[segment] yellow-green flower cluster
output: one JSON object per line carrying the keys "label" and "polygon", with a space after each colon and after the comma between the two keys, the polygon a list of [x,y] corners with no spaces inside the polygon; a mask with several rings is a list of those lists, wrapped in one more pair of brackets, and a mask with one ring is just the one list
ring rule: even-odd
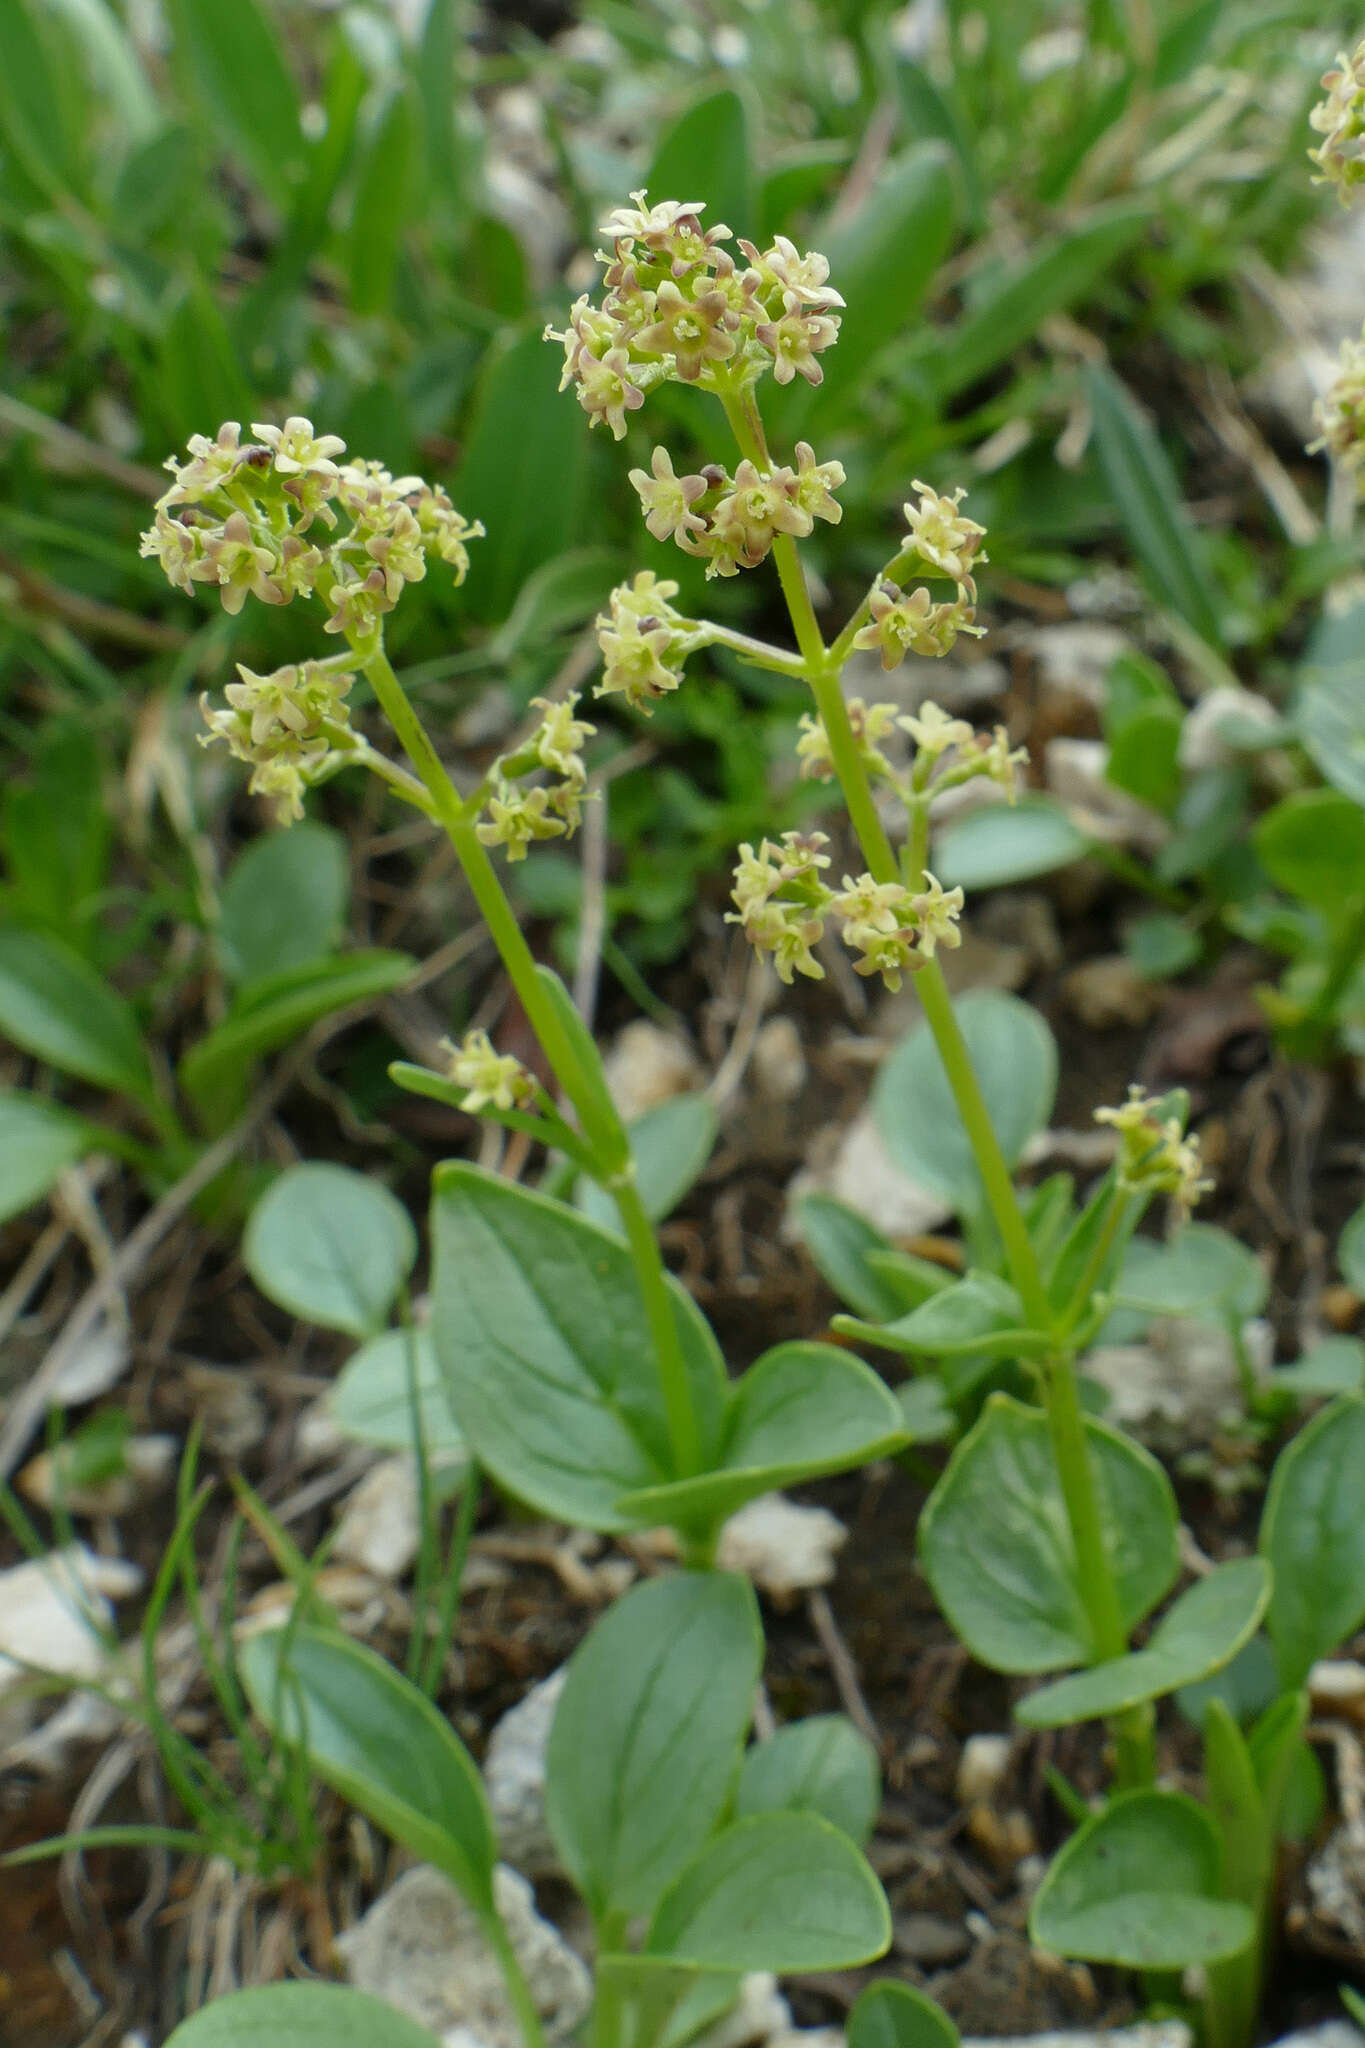
{"label": "yellow-green flower cluster", "polygon": [[[855,696],[846,705],[855,745],[865,770],[872,779],[886,783],[907,798],[928,792],[932,796],[980,777],[992,780],[1004,789],[1011,803],[1016,795],[1018,767],[1027,761],[1026,748],[1011,749],[1005,728],[997,726],[992,734],[977,733],[967,721],[953,718],[927,699],[916,714],[901,714],[893,703],[880,702],[869,705]],[[797,751],[803,778],[832,780],[836,768],[824,720],[810,712],[801,716]],[[914,753],[908,774],[894,766],[881,745],[899,729],[913,740]]]}
{"label": "yellow-green flower cluster", "polygon": [[658,445],[653,451],[650,473],[635,467],[628,475],[641,500],[648,529],[660,541],[671,537],[684,552],[707,560],[707,577],[730,576],[763,562],[778,534],[807,538],[818,518],[837,525],[843,513],[833,493],[846,479],[841,462],[817,463],[811,444],[802,441],[796,446],[797,466],[761,470],[746,457],[732,475],[714,463],[695,475],[676,476],[669,451]]}
{"label": "yellow-green flower cluster", "polygon": [[1319,170],[1313,182],[1336,184],[1341,201],[1349,205],[1354,188],[1365,181],[1365,40],[1361,41],[1351,56],[1339,54],[1336,67],[1325,73],[1321,81],[1327,97],[1313,108],[1309,117],[1312,128],[1324,138],[1321,144],[1307,153]]}
{"label": "yellow-green flower cluster", "polygon": [[1341,343],[1341,371],[1325,397],[1314,402],[1314,419],[1320,430],[1318,438],[1309,445],[1308,452],[1313,453],[1326,449],[1334,459],[1350,470],[1359,470],[1365,462],[1365,334],[1363,330],[1360,341],[1346,340]]}
{"label": "yellow-green flower cluster", "polygon": [[605,672],[595,691],[596,696],[623,695],[627,703],[649,716],[654,702],[680,687],[685,657],[704,641],[705,635],[695,622],[685,618],[674,609],[670,600],[679,593],[677,583],[640,570],[630,583],[617,586],[610,595],[608,612],[598,615],[595,624]]}
{"label": "yellow-green flower cluster", "polygon": [[462,1107],[472,1115],[489,1106],[503,1112],[533,1108],[539,1093],[538,1084],[529,1069],[513,1055],[498,1055],[486,1031],[472,1028],[457,1045],[448,1040],[442,1040],[442,1048],[449,1056],[448,1077],[466,1091]]}
{"label": "yellow-green flower cluster", "polygon": [[281,427],[256,422],[245,442],[239,422],[224,422],[215,438],[192,436],[187,461],[167,460],[174,481],[156,505],[154,523],[142,537],[141,554],[158,560],[172,584],[190,593],[198,583],[216,587],[225,611],[239,612],[248,594],[277,607],[299,596],[317,596],[328,610],[323,630],[359,643],[369,637],[409,584],[424,579],[429,552],[447,564],[461,583],[470,567],[466,543],[484,530],[463,518],[443,491],[417,476],[396,477],[374,462],[339,462],[346,444],[334,435],[316,435],[310,421],[294,415]]}
{"label": "yellow-green flower cluster", "polygon": [[605,290],[600,306],[585,294],[574,303],[565,330],[545,329],[546,338],[561,342],[566,352],[561,390],[572,384],[592,426],[604,421],[618,440],[625,435],[627,414],[640,408],[648,392],[667,380],[713,388],[737,388],[770,370],[779,384],[800,376],[813,385],[823,380],[819,356],[837,340],[842,299],[828,284],[829,263],[816,252],[801,252],[783,235],[763,250],[743,239],[736,244],[742,263],[720,245],[734,239],[728,226],[702,227],[702,203],[667,200],[648,207],[644,190],[632,193],[633,206],[615,210],[601,227],[611,252],[599,252]]}
{"label": "yellow-green flower cluster", "polygon": [[960,945],[958,921],[964,899],[960,888],[947,891],[927,872],[924,890],[916,892],[896,881],[878,882],[869,874],[844,877],[842,890],[831,890],[820,872],[829,866],[826,835],[790,832],[775,843],[765,839],[756,854],[751,844],[742,844],[731,896],[736,908],[726,921],[739,924],[755,949],[771,954],[780,979],[790,984],[795,973],[819,980],[825,971],[813,953],[831,917],[839,923],[841,941],[855,954],[854,970],[864,976],[879,975],[890,990],[900,989],[904,972],[917,970],[939,948]]}
{"label": "yellow-green flower cluster", "polygon": [[1130,1193],[1165,1193],[1173,1199],[1180,1214],[1187,1217],[1203,1194],[1213,1189],[1213,1180],[1203,1177],[1198,1136],[1184,1134],[1179,1117],[1159,1115],[1160,1103],[1134,1083],[1123,1106],[1101,1108],[1095,1112],[1095,1121],[1112,1127],[1119,1133],[1118,1184]]}
{"label": "yellow-green flower cluster", "polygon": [[963,489],[944,497],[915,479],[920,498],[903,506],[908,535],[902,552],[915,554],[930,575],[952,580],[958,586],[952,600],[935,600],[924,584],[907,591],[888,576],[880,578],[868,598],[869,621],[853,636],[853,647],[879,653],[884,671],[895,669],[909,652],[933,658],[948,654],[960,633],[980,637],[984,630],[975,624],[975,564],[986,559],[979,549],[986,529],[959,512]]}
{"label": "yellow-green flower cluster", "polygon": [[350,732],[347,698],[355,676],[343,666],[346,656],[292,664],[261,676],[238,663],[239,682],[225,686],[226,707],[215,707],[205,694],[200,705],[209,730],[200,743],[223,740],[236,758],[253,766],[250,791],[276,801],[283,822],[303,816],[302,790],[358,744]]}
{"label": "yellow-green flower cluster", "polygon": [[[561,836],[570,836],[579,826],[588,776],[581,749],[597,728],[573,716],[581,699],[573,692],[558,702],[536,697],[531,704],[544,715],[526,742],[511,754],[499,758],[490,772],[491,789],[486,801],[486,813],[476,825],[477,836],[486,845],[504,847],[509,861],[523,860],[531,843]],[[522,786],[527,777],[548,773],[555,780]]]}

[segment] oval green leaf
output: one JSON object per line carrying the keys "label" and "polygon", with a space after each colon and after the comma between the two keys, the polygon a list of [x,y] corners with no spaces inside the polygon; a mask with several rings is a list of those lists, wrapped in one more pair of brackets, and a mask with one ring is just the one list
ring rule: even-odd
{"label": "oval green leaf", "polygon": [[[1038,1411],[997,1393],[954,1453],[919,1522],[919,1549],[926,1575],[947,1618],[977,1659],[993,1668],[1014,1673],[1038,1673],[1095,1661],[1095,1648],[1080,1589],[1070,1530],[1045,1417]],[[1085,1425],[1124,1626],[1132,1629],[1170,1589],[1179,1569],[1177,1509],[1169,1481],[1159,1464],[1130,1439],[1088,1418]]]}
{"label": "oval green leaf", "polygon": [[0,1034],[48,1065],[92,1083],[146,1101],[154,1092],[149,1059],[132,1009],[75,950],[54,937],[14,926],[0,928]]}
{"label": "oval green leaf", "polygon": [[[636,1188],[652,1222],[668,1216],[700,1175],[713,1151],[719,1125],[711,1098],[700,1092],[677,1094],[642,1115],[627,1128],[636,1162]],[[585,1176],[575,1188],[575,1204],[583,1213],[608,1229],[620,1230],[617,1208],[609,1193]]]}
{"label": "oval green leaf", "polygon": [[1253,835],[1256,852],[1276,886],[1334,916],[1365,889],[1365,809],[1335,789],[1298,790],[1278,803],[1259,820]]}
{"label": "oval green leaf", "polygon": [[1344,1278],[1356,1293],[1365,1295],[1365,1205],[1361,1205],[1349,1219],[1342,1231],[1337,1248],[1338,1263]]}
{"label": "oval green leaf", "polygon": [[1253,1635],[1270,1600],[1271,1573],[1263,1558],[1248,1558],[1224,1563],[1188,1589],[1161,1620],[1145,1648],[1098,1665],[1046,1687],[1022,1701],[1015,1709],[1015,1718],[1030,1728],[1057,1727],[1113,1714],[1203,1680],[1228,1664]]}
{"label": "oval green leaf", "polygon": [[948,2015],[925,1994],[912,1986],[894,1981],[885,1981],[868,1986],[856,2000],[849,2017],[846,2033],[848,2048],[959,2048],[959,2031]]}
{"label": "oval green leaf", "polygon": [[816,1193],[801,1198],[794,1206],[795,1224],[817,1269],[836,1294],[860,1316],[878,1322],[897,1317],[905,1303],[893,1285],[867,1264],[868,1253],[893,1251],[889,1241],[859,1213],[832,1196]]}
{"label": "oval green leaf", "polygon": [[405,1208],[383,1184],[339,1165],[313,1161],[285,1170],[255,1205],[249,1217],[243,1241],[243,1260],[254,1282],[268,1298],[297,1317],[362,1338],[379,1333],[417,1257],[417,1234]]}
{"label": "oval green leaf", "polygon": [[776,1347],[754,1363],[734,1388],[722,1446],[713,1470],[666,1485],[629,1492],[616,1505],[643,1524],[663,1522],[706,1532],[761,1494],[819,1476],[861,1465],[904,1446],[906,1435],[902,1413],[894,1395],[870,1368],[846,1351],[833,1346],[797,1341]]}
{"label": "oval green leaf", "polygon": [[748,1582],[730,1574],[708,1572],[650,1581],[631,1590],[598,1622],[573,1655],[551,1730],[547,1762],[546,1814],[551,1836],[593,1915],[646,1913],[708,1837],[732,1793],[762,1662],[762,1636],[755,1596]]}
{"label": "oval green leaf", "polygon": [[702,1969],[761,1970],[780,1974],[855,1967],[884,1953],[892,1936],[890,1914],[882,1889],[862,1854],[841,1830],[809,1813],[770,1813],[738,1821],[713,1840],[680,1875],[659,1905],[643,1953]]}
{"label": "oval green leaf", "polygon": [[450,1410],[444,1381],[427,1328],[388,1330],[366,1343],[349,1359],[327,1394],[327,1409],[338,1428],[353,1439],[392,1451],[412,1450],[414,1441],[412,1398],[414,1376],[424,1452],[428,1457],[448,1460],[467,1453],[467,1444]]}
{"label": "oval green leaf", "polygon": [[288,830],[264,835],[249,844],[234,862],[220,890],[217,944],[225,973],[237,984],[248,984],[307,966],[333,951],[342,933],[349,891],[346,839],[333,829],[306,819]]}
{"label": "oval green leaf", "polygon": [[318,1982],[260,1985],[217,1999],[180,2024],[166,2042],[166,2048],[274,2048],[436,2048],[435,2036],[389,2004],[348,1987]]}
{"label": "oval green leaf", "polygon": [[45,1196],[64,1170],[99,1145],[98,1131],[47,1099],[21,1091],[0,1091],[0,1223],[8,1220]]}
{"label": "oval green leaf", "polygon": [[1056,800],[1040,796],[1022,798],[1012,806],[1004,803],[984,805],[943,830],[935,837],[933,869],[945,886],[960,886],[969,891],[1005,885],[1048,874],[1086,855],[1092,842]]}
{"label": "oval green leaf", "polygon": [[869,1740],[842,1714],[815,1715],[788,1725],[745,1753],[735,1800],[735,1813],[740,1818],[763,1812],[813,1812],[844,1832],[861,1848],[870,1840],[880,1806],[881,1776],[878,1755]]}
{"label": "oval green leaf", "polygon": [[1268,1279],[1254,1254],[1236,1238],[1215,1226],[1195,1222],[1186,1225],[1169,1245],[1136,1237],[1127,1249],[1113,1292],[1114,1305],[1160,1316],[1197,1315],[1206,1319],[1243,1321],[1261,1312],[1268,1295]]}
{"label": "oval green leaf", "polygon": [[1273,1470],[1261,1524],[1258,1547],[1273,1569],[1275,1583],[1266,1621],[1286,1691],[1302,1686],[1314,1661],[1335,1651],[1365,1619],[1365,1397],[1345,1396],[1318,1413],[1280,1455]]}
{"label": "oval green leaf", "polygon": [[318,1776],[394,1838],[445,1872],[480,1914],[492,1913],[497,1844],[482,1780],[470,1755],[433,1703],[381,1656],[348,1638],[305,1626],[270,1630],[250,1637],[238,1649],[239,1670],[254,1711],[278,1739],[301,1745]]}
{"label": "oval green leaf", "polygon": [[[915,1026],[883,1065],[873,1091],[874,1114],[889,1150],[904,1173],[964,1211],[980,1211],[984,1198],[974,1156],[928,1024]],[[957,1005],[957,1017],[1007,1162],[1016,1164],[1030,1139],[1046,1125],[1056,1093],[1058,1049],[1046,1022],[1029,1005],[1003,992],[982,990],[968,993]]]}
{"label": "oval green leaf", "polygon": [[[459,1162],[436,1169],[431,1214],[433,1338],[454,1413],[479,1459],[506,1489],[546,1514],[580,1526],[613,1531],[637,1525],[619,1505],[622,1495],[671,1481],[676,1475],[651,1341],[632,1261],[622,1241],[565,1205]],[[707,1468],[715,1462],[729,1391],[715,1338],[688,1294],[669,1283]]]}
{"label": "oval green leaf", "polygon": [[184,1092],[212,1118],[233,1114],[243,1094],[254,1063],[266,1054],[289,1044],[319,1019],[358,1003],[374,1000],[403,984],[416,964],[410,955],[376,948],[322,959],[258,980],[241,990],[225,1021],[188,1050],[177,1073]]}
{"label": "oval green leaf", "polygon": [[1114,1796],[1103,1813],[1086,1823],[1055,1858],[1035,1898],[1029,1918],[1029,1935],[1036,1945],[1071,1958],[1148,1969],[1175,1970],[1215,1962],[1241,1952],[1253,1937],[1255,1921],[1248,1907],[1222,1897],[1221,1846],[1215,1824],[1205,1809],[1183,1794],[1142,1790]]}

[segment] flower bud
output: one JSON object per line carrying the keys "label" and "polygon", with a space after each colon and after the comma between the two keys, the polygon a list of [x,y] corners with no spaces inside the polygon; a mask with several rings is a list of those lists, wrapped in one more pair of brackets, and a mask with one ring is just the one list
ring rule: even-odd
{"label": "flower bud", "polygon": [[1335,183],[1342,203],[1349,204],[1353,189],[1365,179],[1365,39],[1350,57],[1340,53],[1336,67],[1324,74],[1321,82],[1328,96],[1309,113],[1310,126],[1325,139],[1307,154],[1319,168],[1314,183]]}
{"label": "flower bud", "polygon": [[449,1040],[442,1040],[442,1047],[449,1055],[448,1077],[466,1091],[462,1107],[472,1115],[489,1106],[504,1112],[533,1106],[538,1094],[538,1084],[529,1069],[516,1056],[496,1054],[486,1030],[471,1029],[457,1046]]}
{"label": "flower bud", "polygon": [[1162,1103],[1148,1096],[1138,1084],[1131,1085],[1124,1105],[1097,1109],[1094,1121],[1112,1127],[1119,1133],[1119,1152],[1116,1168],[1118,1185],[1130,1193],[1164,1192],[1172,1197],[1180,1213],[1187,1217],[1202,1195],[1213,1188],[1213,1180],[1201,1177],[1201,1160],[1198,1136],[1183,1134],[1179,1116],[1161,1116]]}

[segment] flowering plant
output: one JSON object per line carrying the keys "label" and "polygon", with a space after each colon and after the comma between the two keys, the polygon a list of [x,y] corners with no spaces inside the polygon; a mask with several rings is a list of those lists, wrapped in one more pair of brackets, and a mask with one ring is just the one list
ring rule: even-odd
{"label": "flowering plant", "polygon": [[[1304,1728],[1306,1670],[1365,1616],[1365,1539],[1340,1483],[1365,1452],[1365,1401],[1348,1395],[1322,1411],[1276,1467],[1257,1557],[1216,1565],[1173,1602],[1140,1649],[1131,1640],[1177,1583],[1178,1513],[1168,1476],[1139,1444],[1084,1412],[1077,1361],[1124,1292],[1125,1259],[1147,1207],[1164,1196],[1182,1220],[1208,1188],[1183,1099],[1134,1092],[1099,1117],[1115,1134],[1115,1160],[1088,1197],[1022,1202],[939,956],[958,943],[963,897],[927,868],[931,809],[943,792],[986,779],[1012,799],[1023,753],[924,700],[913,715],[843,694],[849,655],[941,657],[975,622],[982,530],[950,495],[916,482],[899,545],[832,641],[823,636],[796,547],[818,519],[837,524],[841,466],[799,443],[794,466],[773,461],[757,396],[762,379],[819,381],[841,307],[823,258],[779,238],[768,250],[701,224],[702,206],[640,195],[606,222],[602,300],[579,299],[563,331],[566,384],[618,440],[660,384],[677,381],[719,401],[739,459],[680,477],[663,446],[632,476],[648,528],[727,577],[773,560],[792,622],[794,651],[677,611],[678,587],[645,571],[616,589],[598,622],[604,697],[619,695],[645,716],[708,645],[808,683],[814,700],[796,745],[803,775],[837,789],[857,848],[843,873],[825,833],[790,833],[739,849],[731,919],[785,981],[823,974],[820,952],[837,933],[859,972],[895,989],[912,976],[931,1045],[973,1264],[887,1324],[844,1321],[842,1333],[920,1361],[984,1355],[1018,1362],[1024,1398],[994,1393],[956,1446],[921,1522],[922,1564],[944,1611],[973,1655],[998,1670],[1054,1679],[1019,1707],[1032,1727],[1103,1717],[1111,1729],[1118,1791],[1064,1848],[1034,1902],[1034,1935],[1067,1954],[1167,1971],[1204,1969],[1206,2026],[1215,2048],[1244,2048],[1254,2023],[1274,1850]],[[383,650],[383,615],[435,546],[462,576],[473,527],[423,482],[337,461],[340,445],[293,420],[279,434],[195,444],[146,542],[174,575],[278,603],[315,595],[346,652],[243,684],[208,721],[291,816],[307,786],[348,762],[369,767],[446,831],[537,1038],[558,1093],[477,1030],[452,1049],[446,1074],[400,1067],[396,1079],[536,1139],[598,1183],[616,1206],[615,1232],[544,1194],[458,1161],[434,1177],[432,1339],[454,1416],[480,1464],[509,1492],[555,1518],[610,1532],[671,1523],[688,1572],[635,1590],[593,1630],[573,1661],[550,1747],[550,1823],[597,1924],[597,2041],[681,2039],[680,2003],[711,1979],[722,2003],[741,1968],[823,1968],[877,1954],[888,1938],[884,1907],[847,1833],[808,1816],[783,1772],[774,1813],[731,1819],[761,1642],[748,1589],[712,1568],[720,1525],[757,1493],[898,1450],[913,1411],[845,1347],[778,1344],[731,1383],[706,1320],[664,1268],[632,1149],[589,1034],[556,976],[533,961],[489,854],[572,833],[593,787],[576,700],[537,703],[539,722],[467,795],[459,794]],[[487,1821],[467,1759],[438,1715],[384,1665],[328,1630],[258,1638],[250,1683],[258,1712],[305,1743],[316,1769],[460,1883],[505,1962]],[[1155,1702],[1227,1666],[1265,1619],[1284,1688],[1246,1734],[1220,1699],[1204,1722],[1214,1810],[1156,1786]],[[363,674],[412,764],[402,769],[350,727],[340,677]],[[353,525],[325,550],[303,536],[339,504]],[[528,2044],[539,2038],[533,1996],[506,1963]],[[933,2024],[918,2005],[888,2022],[907,2046]],[[678,1786],[707,1788],[676,1811]]]}

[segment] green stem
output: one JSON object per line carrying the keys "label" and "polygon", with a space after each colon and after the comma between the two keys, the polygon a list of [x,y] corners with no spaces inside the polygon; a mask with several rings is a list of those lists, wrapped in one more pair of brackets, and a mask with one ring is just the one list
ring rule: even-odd
{"label": "green stem", "polygon": [[[479,909],[536,1036],[595,1153],[606,1162],[620,1157],[621,1131],[604,1117],[575,1047],[541,981],[533,957],[491,861],[476,832],[472,814],[453,785],[381,647],[364,659],[364,673],[432,800],[434,816],[448,836]],[[612,1174],[607,1183],[621,1215],[654,1343],[676,1467],[682,1475],[696,1471],[701,1452],[686,1367],[660,1249],[633,1183],[633,1160],[627,1177]]]}
{"label": "green stem", "polygon": [[719,646],[735,653],[753,665],[799,679],[805,679],[806,663],[803,657],[771,646],[767,643],[714,622],[705,622],[702,635],[694,636],[697,646]]}
{"label": "green stem", "polygon": [[497,1960],[527,2048],[546,2048],[545,2036],[539,2014],[525,1976],[500,1914],[493,1908],[483,1919],[484,1932]]}
{"label": "green stem", "polygon": [[610,1187],[640,1281],[646,1315],[659,1371],[673,1452],[679,1472],[688,1476],[701,1468],[701,1449],[696,1415],[675,1314],[654,1231],[634,1180]]}
{"label": "green stem", "polygon": [[1102,1228],[1069,1301],[1061,1315],[1060,1331],[1068,1335],[1089,1311],[1095,1290],[1117,1240],[1128,1219],[1131,1204],[1127,1198],[1119,1199],[1115,1194]]}
{"label": "green stem", "polygon": [[450,1549],[446,1562],[436,1620],[419,1681],[422,1690],[431,1698],[436,1698],[446,1657],[455,1637],[469,1548],[476,1522],[481,1490],[481,1473],[477,1462],[471,1455],[464,1478]]}

